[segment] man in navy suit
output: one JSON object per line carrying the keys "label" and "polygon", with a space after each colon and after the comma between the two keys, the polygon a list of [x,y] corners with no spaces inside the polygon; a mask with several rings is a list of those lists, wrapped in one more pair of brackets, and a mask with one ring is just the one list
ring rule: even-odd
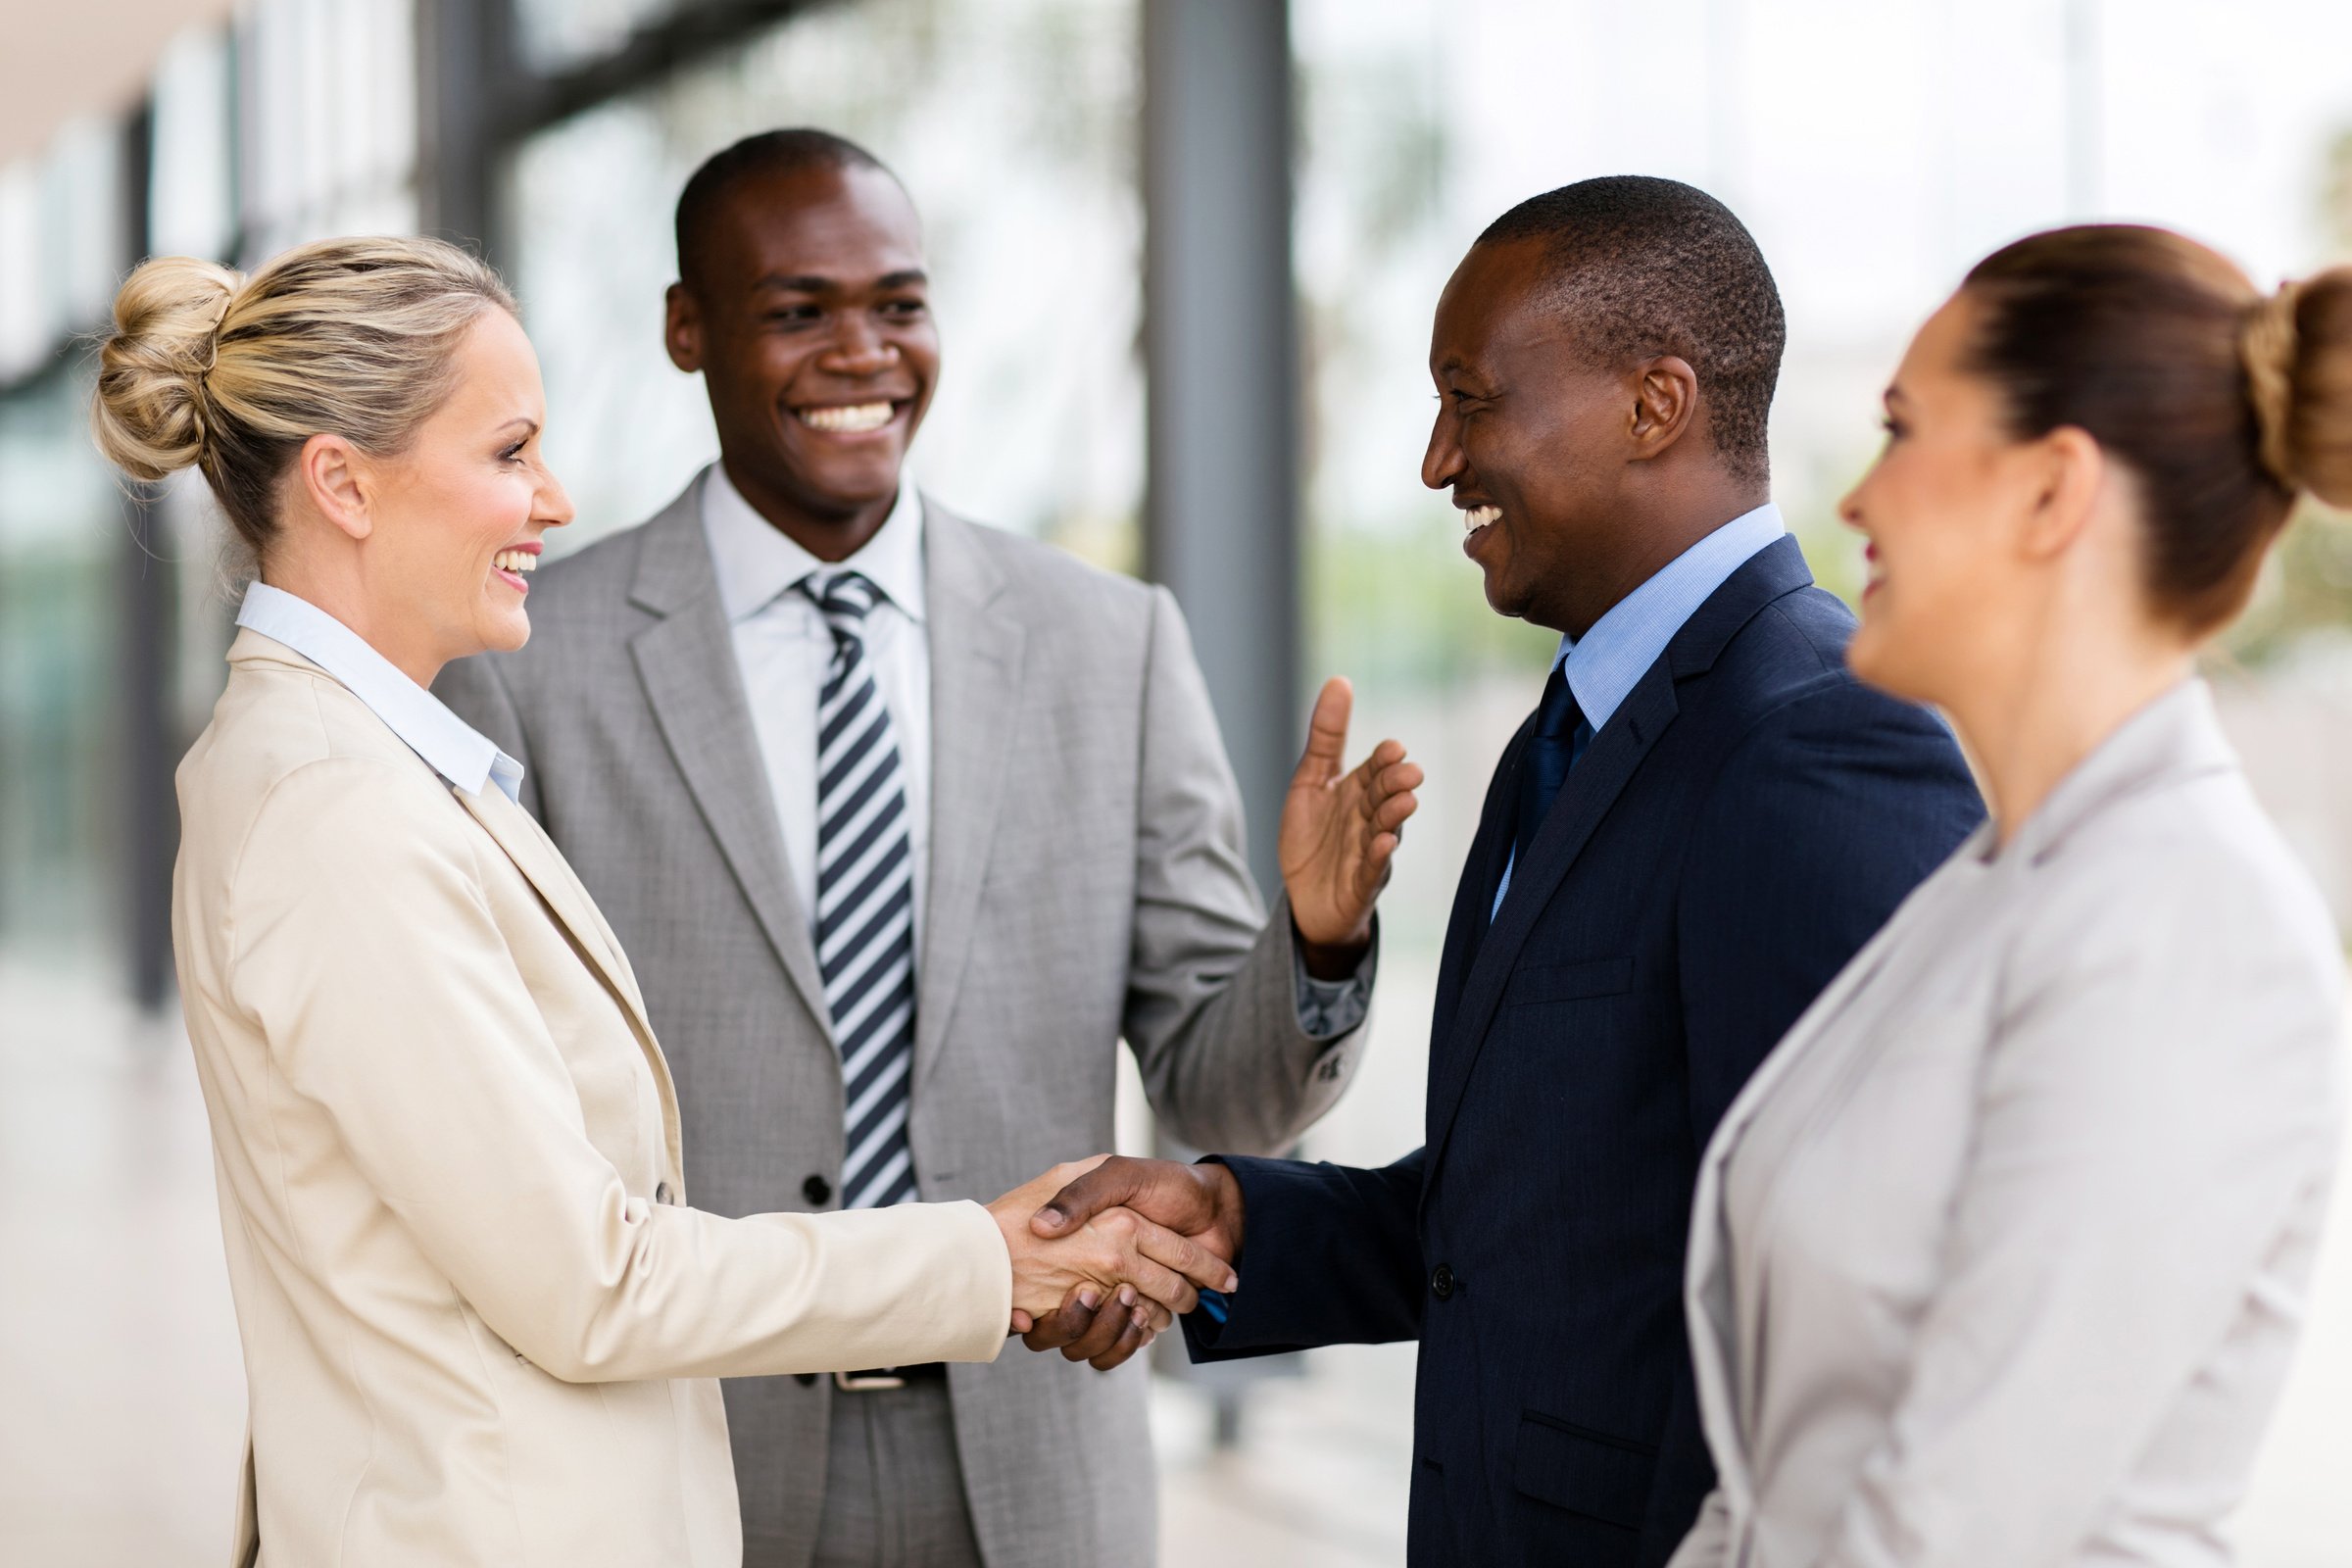
{"label": "man in navy suit", "polygon": [[[1242,1356],[1338,1343],[1420,1340],[1408,1560],[1415,1565],[1657,1565],[1673,1552],[1711,1483],[1684,1328],[1681,1288],[1694,1170],[1711,1131],[1740,1087],[1816,994],[1982,816],[1981,802],[1952,738],[1933,715],[1857,685],[1841,660],[1853,617],[1812,578],[1768,497],[1765,425],[1786,333],[1777,288],[1750,235],[1721,203],[1672,180],[1608,177],[1528,200],[1490,226],[1453,274],[1435,315],[1431,366],[1441,400],[1422,478],[1453,494],[1492,607],[1563,634],[1539,706],[1500,758],[1453,906],[1434,1010],[1425,1147],[1381,1170],[1237,1157],[1190,1165],[1112,1159],[1065,1191],[1037,1219],[1046,1234],[1117,1202],[1207,1239],[1238,1260],[1241,1290],[1185,1321],[1196,1358]],[[1032,1333],[1032,1344],[1093,1356],[1116,1329],[1072,1306]]]}

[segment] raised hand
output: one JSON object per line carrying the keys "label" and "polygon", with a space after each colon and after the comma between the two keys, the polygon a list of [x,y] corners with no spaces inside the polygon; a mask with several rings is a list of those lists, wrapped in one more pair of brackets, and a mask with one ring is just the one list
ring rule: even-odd
{"label": "raised hand", "polygon": [[[1113,1157],[1076,1167],[1083,1171],[1037,1211],[1031,1227],[1041,1236],[1057,1238],[1104,1213],[1136,1212],[1204,1247],[1214,1255],[1238,1258],[1244,1235],[1245,1207],[1241,1188],[1226,1166]],[[1069,1294],[1055,1310],[1036,1315],[1022,1337],[1032,1350],[1059,1349],[1065,1358],[1107,1370],[1125,1361],[1169,1325],[1167,1316],[1138,1311],[1131,1302],[1121,1310],[1107,1310],[1102,1296],[1090,1300],[1083,1288]]]}
{"label": "raised hand", "polygon": [[1311,715],[1307,743],[1285,799],[1277,854],[1309,972],[1331,980],[1350,974],[1370,942],[1373,906],[1387,880],[1404,822],[1414,813],[1423,773],[1396,740],[1383,740],[1354,770],[1342,771],[1353,698],[1349,681],[1336,676],[1324,684]]}
{"label": "raised hand", "polygon": [[1208,1246],[1126,1208],[1106,1204],[1078,1218],[1064,1217],[1048,1231],[1038,1231],[1032,1221],[1049,1199],[1057,1200],[1103,1160],[1061,1164],[989,1204],[1012,1256],[1014,1332],[1031,1332],[1036,1320],[1073,1299],[1117,1300],[1137,1329],[1153,1332],[1198,1302],[1198,1289],[1232,1290],[1238,1281],[1228,1259]]}

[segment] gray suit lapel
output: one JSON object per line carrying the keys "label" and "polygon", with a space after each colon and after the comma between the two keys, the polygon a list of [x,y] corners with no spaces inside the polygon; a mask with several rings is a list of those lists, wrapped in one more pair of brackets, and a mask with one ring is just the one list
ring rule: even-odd
{"label": "gray suit lapel", "polygon": [[931,672],[932,755],[930,867],[916,1012],[916,1092],[943,1049],[968,957],[1010,755],[1009,740],[1020,692],[1026,628],[995,602],[1004,586],[1001,570],[987,556],[976,527],[925,500],[925,569]]}
{"label": "gray suit lapel", "polygon": [[632,639],[631,652],[652,710],[677,766],[751,906],[821,1035],[830,1038],[830,1023],[808,919],[798,906],[725,617],[717,597],[714,570],[701,520],[697,483],[644,529],[632,602],[662,618]]}

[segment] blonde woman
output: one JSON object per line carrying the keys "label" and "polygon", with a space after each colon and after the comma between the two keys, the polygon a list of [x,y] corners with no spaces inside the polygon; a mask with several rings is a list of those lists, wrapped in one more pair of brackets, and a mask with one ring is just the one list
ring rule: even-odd
{"label": "blonde woman", "polygon": [[174,887],[174,939],[186,1017],[212,1124],[228,1260],[248,1371],[251,1429],[235,1556],[238,1564],[732,1565],[741,1559],[738,1515],[717,1377],[994,1358],[1006,1335],[1076,1289],[1113,1293],[1147,1323],[1232,1280],[1225,1263],[1129,1214],[1071,1245],[1033,1240],[1027,1221],[1061,1170],[997,1201],[727,1220],[691,1208],[670,1081],[624,954],[564,859],[514,800],[519,770],[427,693],[446,662],[524,642],[530,567],[572,508],[540,457],[544,408],[536,362],[498,278],[464,253],[427,240],[347,240],[294,250],[250,278],[182,258],[147,263],[122,288],[101,362],[94,429],[109,458],[144,480],[196,466],[258,562],[222,699],[178,774],[184,832]]}
{"label": "blonde woman", "polygon": [[2239,1497],[2288,1365],[2337,1152],[2342,958],[2328,913],[2253,799],[2193,666],[2198,649],[2239,612],[2299,489],[2352,504],[2352,270],[2261,297],[2238,270],[2199,244],[2152,227],[2093,226],[2037,234],[1990,256],[1922,329],[1886,393],[1888,446],[1843,508],[1874,563],[1850,663],[1864,681],[1947,710],[1983,769],[1992,820],[1908,900],[1791,1030],[1722,1121],[1700,1170],[1689,1269],[1689,1312],[1702,1411],[1720,1481],[1673,1568],[2201,1568],[2229,1561],[2222,1525]]}

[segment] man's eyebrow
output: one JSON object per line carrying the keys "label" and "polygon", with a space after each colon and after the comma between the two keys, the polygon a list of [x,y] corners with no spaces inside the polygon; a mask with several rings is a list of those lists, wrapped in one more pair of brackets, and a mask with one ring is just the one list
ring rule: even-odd
{"label": "man's eyebrow", "polygon": [[[759,278],[754,285],[755,289],[822,294],[840,291],[848,286],[841,279],[819,274],[795,274],[767,273]],[[928,283],[927,275],[921,269],[906,269],[884,274],[875,280],[871,286],[883,290],[899,289]]]}

